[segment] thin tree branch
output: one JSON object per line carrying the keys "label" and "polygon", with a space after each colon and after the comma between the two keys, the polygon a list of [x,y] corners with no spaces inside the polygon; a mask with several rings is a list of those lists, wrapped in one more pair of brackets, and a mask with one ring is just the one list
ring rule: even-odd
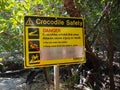
{"label": "thin tree branch", "polygon": [[[90,30],[88,35],[86,36],[89,37],[90,36],[93,31],[94,33],[93,29],[94,31],[101,22],[105,16],[105,15],[107,11],[109,7],[110,9],[110,2],[108,2],[104,9],[103,8],[102,14],[98,19],[96,23],[94,25],[92,29]],[[93,42],[93,41],[92,40],[92,42]]]}
{"label": "thin tree branch", "polygon": [[[109,1],[102,12],[102,15],[98,18],[97,22],[94,26],[93,28],[89,33],[92,33],[93,31],[94,30],[95,30],[100,23],[103,19],[108,11],[110,7],[110,3]],[[93,38],[92,43],[90,43],[90,46],[94,43],[98,35],[98,32],[97,34],[95,33],[94,32],[94,37]],[[90,35],[91,34],[89,34],[89,35]],[[89,36],[88,35],[88,37],[89,37]]]}

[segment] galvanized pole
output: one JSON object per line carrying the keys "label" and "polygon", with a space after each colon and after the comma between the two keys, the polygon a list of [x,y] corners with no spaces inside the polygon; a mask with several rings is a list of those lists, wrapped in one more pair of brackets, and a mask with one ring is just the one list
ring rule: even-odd
{"label": "galvanized pole", "polygon": [[59,83],[59,66],[55,65],[54,68],[54,90],[60,90]]}

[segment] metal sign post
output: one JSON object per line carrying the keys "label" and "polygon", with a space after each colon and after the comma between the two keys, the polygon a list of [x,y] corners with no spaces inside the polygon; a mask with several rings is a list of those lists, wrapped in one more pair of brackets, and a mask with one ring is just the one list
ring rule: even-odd
{"label": "metal sign post", "polygon": [[54,90],[60,90],[59,83],[59,66],[55,65],[54,68]]}

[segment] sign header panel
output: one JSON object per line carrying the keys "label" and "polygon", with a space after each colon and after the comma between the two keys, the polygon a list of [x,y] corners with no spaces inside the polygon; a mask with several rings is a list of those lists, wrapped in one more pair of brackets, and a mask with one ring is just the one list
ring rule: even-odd
{"label": "sign header panel", "polygon": [[85,49],[84,38],[83,19],[79,18],[68,18],[52,17],[48,17],[30,16],[25,16],[24,19],[24,48],[25,62],[24,64],[25,68],[30,68],[43,67],[55,65],[74,64],[85,63]]}
{"label": "sign header panel", "polygon": [[77,18],[67,18],[53,17],[45,17],[31,16],[25,16],[24,20],[25,24],[25,26],[34,26],[32,25],[37,26],[42,26],[57,27],[83,27],[83,19]]}

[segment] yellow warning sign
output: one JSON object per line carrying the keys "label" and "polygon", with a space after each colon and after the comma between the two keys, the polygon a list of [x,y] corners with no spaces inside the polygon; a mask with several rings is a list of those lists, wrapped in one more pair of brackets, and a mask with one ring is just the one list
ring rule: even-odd
{"label": "yellow warning sign", "polygon": [[84,26],[83,19],[81,18],[68,18],[52,17],[48,17],[30,16],[25,16],[24,21],[25,19],[24,41],[24,54],[25,58],[24,65],[25,68],[34,68],[50,66],[57,65],[76,64],[84,63],[86,62],[85,57],[85,42],[83,24]]}
{"label": "yellow warning sign", "polygon": [[27,22],[26,20],[26,25],[34,25],[34,22],[30,19],[32,18],[28,18]]}

